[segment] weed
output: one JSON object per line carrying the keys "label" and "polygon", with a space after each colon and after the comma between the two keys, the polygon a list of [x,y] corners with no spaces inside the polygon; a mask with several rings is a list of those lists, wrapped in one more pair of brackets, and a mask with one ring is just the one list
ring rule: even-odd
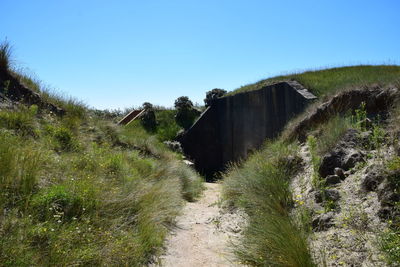
{"label": "weed", "polygon": [[367,130],[367,115],[366,106],[365,102],[362,102],[359,108],[355,110],[355,114],[352,118],[352,121],[354,125],[356,128],[357,129],[362,132]]}
{"label": "weed", "polygon": [[399,230],[387,228],[381,235],[380,238],[380,247],[381,249],[385,254],[387,262],[392,265],[396,265],[400,263],[400,232]]}
{"label": "weed", "polygon": [[321,189],[324,187],[324,183],[319,174],[319,168],[321,161],[321,157],[318,155],[317,140],[314,136],[310,135],[307,138],[307,143],[310,151],[311,157],[311,161],[313,169],[312,178],[312,183],[313,187],[317,189]]}

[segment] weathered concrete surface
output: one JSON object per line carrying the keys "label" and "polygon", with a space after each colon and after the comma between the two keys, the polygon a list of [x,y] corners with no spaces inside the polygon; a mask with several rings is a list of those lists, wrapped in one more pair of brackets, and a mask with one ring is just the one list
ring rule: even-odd
{"label": "weathered concrete surface", "polygon": [[194,161],[196,169],[207,176],[212,176],[215,172],[223,170],[229,162],[233,162],[246,157],[252,151],[260,147],[266,138],[271,138],[275,137],[280,133],[284,126],[293,116],[302,112],[309,102],[316,98],[316,97],[298,83],[293,81],[274,84],[255,91],[246,92],[218,99],[207,109],[181,139],[182,146],[185,153],[190,159]]}

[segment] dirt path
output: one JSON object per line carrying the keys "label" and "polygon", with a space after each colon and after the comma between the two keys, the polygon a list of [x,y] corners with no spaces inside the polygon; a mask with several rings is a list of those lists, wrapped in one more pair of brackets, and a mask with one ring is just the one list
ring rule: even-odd
{"label": "dirt path", "polygon": [[233,213],[223,212],[219,206],[221,185],[214,183],[205,183],[206,188],[204,194],[197,202],[187,203],[182,214],[177,220],[177,228],[171,235],[167,241],[167,249],[166,253],[161,259],[161,266],[183,266],[187,267],[196,266],[196,267],[205,266],[209,267],[214,266],[241,266],[233,262],[233,256],[230,250],[230,242],[238,238],[243,220],[243,217]]}

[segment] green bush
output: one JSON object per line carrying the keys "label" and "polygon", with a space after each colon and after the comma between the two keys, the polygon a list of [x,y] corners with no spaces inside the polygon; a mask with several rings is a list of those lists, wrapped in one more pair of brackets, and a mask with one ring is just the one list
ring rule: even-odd
{"label": "green bush", "polygon": [[189,99],[188,97],[184,96],[182,96],[175,100],[175,107],[177,110],[177,112],[175,116],[176,123],[180,126],[186,130],[187,129],[192,125],[194,121],[200,114],[200,112],[196,110],[193,106],[193,104]]}
{"label": "green bush", "polygon": [[[91,191],[88,186],[79,185],[75,187],[79,190],[74,190],[73,186],[55,185],[50,187],[35,195],[32,199],[31,206],[34,213],[37,217],[39,221],[54,220],[59,220],[63,222],[72,220],[73,219],[78,219],[84,212],[88,212],[94,208],[96,202],[94,198],[93,189]],[[74,181],[72,182],[79,183],[79,181]],[[83,190],[80,186],[85,187]]]}
{"label": "green bush", "polygon": [[156,131],[157,124],[155,112],[153,108],[153,105],[147,102],[146,101],[143,105],[144,112],[140,118],[141,123],[144,128],[145,129],[149,132],[151,132],[151,133]]}
{"label": "green bush", "polygon": [[56,149],[60,151],[73,151],[77,149],[78,145],[76,141],[73,136],[72,132],[68,129],[63,127],[58,127],[60,128],[56,128],[53,134],[54,138],[57,142]]}
{"label": "green bush", "polygon": [[226,90],[217,88],[214,88],[206,93],[206,98],[204,100],[206,108],[207,107],[211,105],[215,99],[217,99],[225,95],[227,92]]}
{"label": "green bush", "polygon": [[161,109],[163,110],[158,110],[156,111],[156,115],[158,119],[157,134],[157,138],[161,141],[173,140],[176,138],[177,134],[182,128],[176,123],[175,116],[177,111],[172,109]]}

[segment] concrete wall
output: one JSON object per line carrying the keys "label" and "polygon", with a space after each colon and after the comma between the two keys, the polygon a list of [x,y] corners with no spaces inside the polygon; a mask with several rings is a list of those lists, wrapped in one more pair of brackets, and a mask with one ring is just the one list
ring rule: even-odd
{"label": "concrete wall", "polygon": [[242,158],[246,158],[249,152],[256,150],[262,145],[266,138],[272,138],[277,136],[282,130],[285,125],[293,116],[302,112],[309,102],[316,97],[296,82],[282,82],[254,91],[246,92],[218,99],[208,108],[180,140],[182,144],[184,152],[190,159],[194,161],[196,169],[202,173],[209,176],[218,171],[222,171],[229,162],[234,162]]}

